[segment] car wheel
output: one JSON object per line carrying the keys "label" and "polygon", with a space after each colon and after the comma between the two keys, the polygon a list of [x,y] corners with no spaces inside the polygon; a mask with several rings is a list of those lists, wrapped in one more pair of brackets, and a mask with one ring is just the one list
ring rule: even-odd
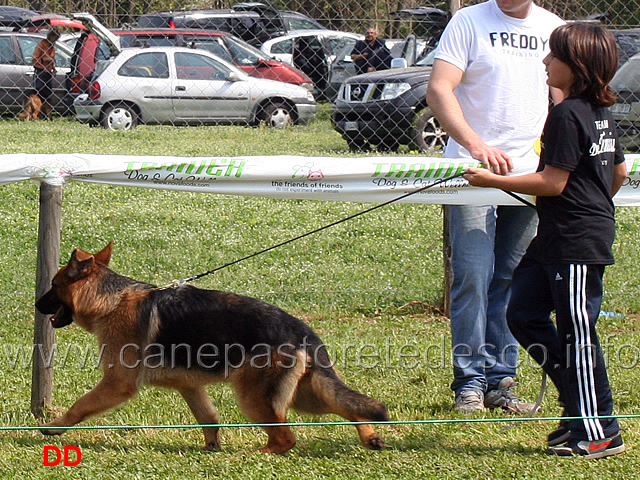
{"label": "car wheel", "polygon": [[137,126],[138,122],[138,116],[134,109],[130,105],[124,104],[110,105],[104,110],[101,123],[104,128],[117,131],[122,131],[131,130]]}
{"label": "car wheel", "polygon": [[414,136],[412,142],[412,146],[416,149],[423,152],[432,152],[444,149],[448,138],[447,134],[440,126],[440,124],[430,109],[426,108],[418,112],[414,125]]}
{"label": "car wheel", "polygon": [[292,108],[288,105],[282,102],[275,102],[267,104],[263,109],[261,117],[260,119],[266,123],[270,127],[281,129],[293,125],[295,116]]}
{"label": "car wheel", "polygon": [[349,150],[355,152],[366,152],[371,150],[371,146],[365,138],[361,137],[344,137],[347,142]]}

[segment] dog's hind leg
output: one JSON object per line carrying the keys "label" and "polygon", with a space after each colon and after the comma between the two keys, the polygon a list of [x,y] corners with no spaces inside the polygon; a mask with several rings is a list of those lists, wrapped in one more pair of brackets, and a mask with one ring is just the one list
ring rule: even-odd
{"label": "dog's hind leg", "polygon": [[[292,402],[296,391],[297,385],[305,370],[305,361],[303,352],[298,352],[294,355],[288,355],[284,357],[273,355],[269,366],[260,367],[246,365],[232,375],[232,381],[238,404],[243,412],[251,421],[262,424],[281,423],[287,423],[286,414]],[[285,426],[280,427],[262,426],[268,436],[268,443],[259,450],[267,453],[282,454],[294,447],[296,443],[296,437],[289,427]]]}
{"label": "dog's hind leg", "polygon": [[[219,420],[218,413],[204,386],[198,386],[193,388],[180,388],[179,392],[185,400],[199,424],[205,425],[218,424]],[[204,449],[220,449],[219,428],[215,427],[203,427],[203,430],[206,444]]]}

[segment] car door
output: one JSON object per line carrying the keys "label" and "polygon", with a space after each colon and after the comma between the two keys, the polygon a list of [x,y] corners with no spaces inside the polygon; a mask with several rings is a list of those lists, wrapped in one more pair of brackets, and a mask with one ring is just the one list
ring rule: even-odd
{"label": "car door", "polygon": [[268,42],[267,41],[268,48],[261,48],[266,54],[284,63],[291,65],[293,65],[293,58],[295,37],[290,37]]}
{"label": "car door", "polygon": [[0,36],[0,107],[1,111],[17,111],[20,109],[21,99],[27,89],[32,88],[32,75],[28,77],[28,72],[34,70],[30,66],[22,64],[21,58],[16,53],[12,36],[7,35],[5,36]]}
{"label": "car door", "polygon": [[348,36],[344,36],[336,34],[327,34],[322,36],[326,59],[327,63],[329,64],[335,60],[339,52],[343,49],[348,45],[355,42],[356,39]]}
{"label": "car door", "polygon": [[211,57],[195,52],[175,52],[173,56],[174,60],[176,73],[173,87],[173,107],[176,118],[184,120],[201,119],[210,121],[231,122],[248,119],[251,95],[251,82],[244,79],[234,79],[231,71],[227,66]]}
{"label": "car door", "polygon": [[137,104],[140,108],[144,121],[161,123],[174,121],[174,115],[172,98],[173,92],[173,81],[169,73],[169,64],[166,52],[150,51],[143,51],[126,60],[118,70],[116,81],[109,84],[113,90],[110,101],[126,100]]}

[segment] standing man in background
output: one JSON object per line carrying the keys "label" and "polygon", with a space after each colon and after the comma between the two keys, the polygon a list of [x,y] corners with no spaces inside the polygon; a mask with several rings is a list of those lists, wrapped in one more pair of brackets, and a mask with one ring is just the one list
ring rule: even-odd
{"label": "standing man in background", "polygon": [[[557,16],[535,5],[532,0],[489,0],[483,3],[461,9],[452,17],[439,42],[427,93],[428,104],[450,137],[443,156],[460,159],[476,159],[496,173],[505,175],[514,169],[514,161],[535,171],[538,161],[533,142],[541,135],[549,107],[549,93],[543,61],[549,50],[548,43],[552,31],[564,22]],[[526,206],[498,206],[447,205],[452,252],[451,323],[454,379],[451,386],[455,394],[455,410],[464,413],[499,407],[512,412],[527,412],[535,406],[520,399],[512,392],[519,348],[506,323],[506,309],[510,294],[512,273],[536,232],[536,212]],[[562,100],[561,93],[555,90],[552,94],[556,103]]]}
{"label": "standing man in background", "polygon": [[45,39],[41,40],[36,47],[32,56],[32,63],[34,67],[34,89],[42,101],[42,111],[47,118],[50,114],[52,109],[50,102],[50,98],[53,93],[53,79],[56,73],[55,44],[60,37],[60,33],[56,30],[52,29],[48,33]]}

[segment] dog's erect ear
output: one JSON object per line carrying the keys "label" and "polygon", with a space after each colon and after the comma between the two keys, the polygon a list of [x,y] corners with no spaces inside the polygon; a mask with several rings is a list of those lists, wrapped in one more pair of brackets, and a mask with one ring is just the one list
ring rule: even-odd
{"label": "dog's erect ear", "polygon": [[83,251],[79,249],[75,249],[66,267],[66,275],[72,280],[78,280],[84,277],[88,274],[95,262],[95,258],[92,254]]}
{"label": "dog's erect ear", "polygon": [[108,266],[112,253],[113,241],[111,241],[103,250],[95,254],[94,256],[97,263],[104,266]]}

